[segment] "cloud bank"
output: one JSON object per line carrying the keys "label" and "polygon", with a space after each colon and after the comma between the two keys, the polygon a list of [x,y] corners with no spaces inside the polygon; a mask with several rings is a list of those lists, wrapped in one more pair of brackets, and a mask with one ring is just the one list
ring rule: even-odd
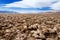
{"label": "cloud bank", "polygon": [[38,8],[47,7],[51,5],[53,5],[51,4],[57,1],[58,0],[25,0],[21,1],[12,3],[6,5],[5,7],[15,7],[28,8]]}

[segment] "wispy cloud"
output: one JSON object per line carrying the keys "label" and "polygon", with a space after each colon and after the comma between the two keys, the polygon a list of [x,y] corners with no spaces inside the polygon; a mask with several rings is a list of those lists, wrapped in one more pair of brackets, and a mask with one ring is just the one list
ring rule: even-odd
{"label": "wispy cloud", "polygon": [[56,3],[51,5],[51,9],[56,10],[60,10],[60,2],[58,2]]}
{"label": "wispy cloud", "polygon": [[50,11],[52,10],[40,10],[36,9],[32,8],[34,9],[28,8],[12,8],[0,7],[0,11],[7,11],[20,13],[38,13]]}

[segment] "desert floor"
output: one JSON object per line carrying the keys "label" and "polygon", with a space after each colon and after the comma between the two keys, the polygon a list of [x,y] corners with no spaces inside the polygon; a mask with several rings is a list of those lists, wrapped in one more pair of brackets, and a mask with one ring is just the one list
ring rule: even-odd
{"label": "desert floor", "polygon": [[60,40],[60,14],[0,14],[0,40]]}

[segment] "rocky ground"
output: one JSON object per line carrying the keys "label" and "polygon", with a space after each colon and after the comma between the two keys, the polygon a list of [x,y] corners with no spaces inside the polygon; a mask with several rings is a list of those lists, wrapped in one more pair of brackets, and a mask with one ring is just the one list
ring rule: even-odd
{"label": "rocky ground", "polygon": [[0,14],[0,40],[60,40],[60,14]]}

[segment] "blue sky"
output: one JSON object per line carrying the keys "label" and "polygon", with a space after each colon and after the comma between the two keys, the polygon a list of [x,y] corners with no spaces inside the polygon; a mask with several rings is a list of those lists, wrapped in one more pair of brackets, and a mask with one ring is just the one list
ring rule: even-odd
{"label": "blue sky", "polygon": [[56,10],[60,10],[60,0],[31,0],[33,1],[29,0],[0,0],[0,11],[12,11],[21,13],[26,12],[32,12],[30,13],[38,12],[36,13],[47,11]]}
{"label": "blue sky", "polygon": [[18,1],[22,1],[20,0],[0,0],[0,4],[5,4],[12,3]]}

